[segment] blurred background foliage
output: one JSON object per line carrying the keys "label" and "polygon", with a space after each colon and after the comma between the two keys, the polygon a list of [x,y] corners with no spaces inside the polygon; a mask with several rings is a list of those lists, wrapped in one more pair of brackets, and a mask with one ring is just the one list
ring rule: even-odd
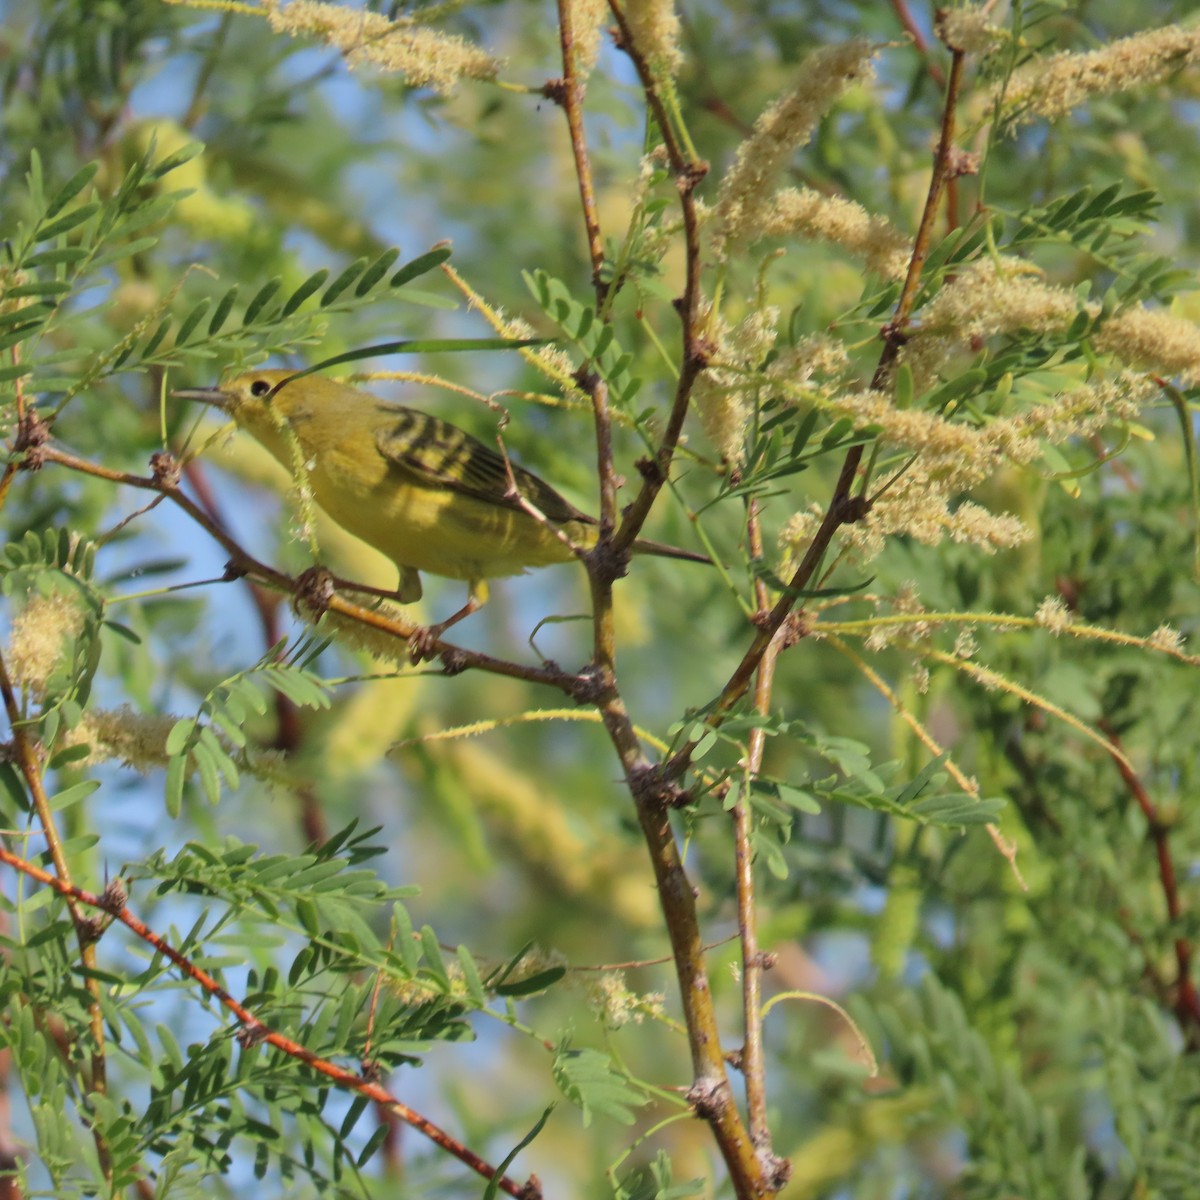
{"label": "blurred background foliage", "polygon": [[[1195,1016],[1180,1006],[1179,972],[1197,938],[1196,683],[1192,669],[1150,652],[980,629],[978,659],[1119,738],[1154,801],[1152,821],[1109,756],[1016,697],[935,668],[925,695],[911,683],[912,653],[894,647],[871,660],[988,796],[1007,800],[1000,829],[1018,845],[1025,892],[983,832],[926,827],[846,804],[788,818],[759,884],[769,991],[813,991],[848,1002],[882,1064],[874,1080],[846,1024],[822,1006],[785,1000],[767,1018],[768,1087],[776,1150],[795,1164],[787,1197],[1183,1197],[1200,1193]],[[144,322],[143,351],[158,319],[240,287],[239,308],[273,277],[288,295],[314,273],[400,245],[403,262],[448,238],[455,268],[486,301],[551,333],[520,272],[542,269],[585,295],[589,270],[563,113],[536,92],[562,69],[551,9],[521,2],[441,6],[443,23],[506,58],[502,81],[441,96],[346,67],[334,49],[274,34],[262,17],[136,0],[8,0],[0,5],[0,234],[38,217],[26,176],[36,152],[48,196],[92,161],[96,195],[113,198],[130,172],[203,142],[203,152],[138,187],[138,205],[186,189],[150,227],[158,243],[113,259],[58,312],[52,348],[73,351],[62,374],[104,362],[76,395],[51,378],[44,403],[64,403],[53,434],[68,450],[114,469],[144,473],[151,452],[191,435],[196,414],[159,396],[164,387],[211,385],[230,362],[268,353],[288,365],[399,337],[477,337],[491,332],[438,273],[282,329],[112,365],[111,350]],[[63,813],[78,881],[98,888],[118,871],[155,882],[188,842],[290,856],[356,819],[385,853],[369,860],[382,886],[419,885],[406,902],[415,924],[495,965],[533,941],[572,969],[508,1023],[468,1014],[475,1040],[422,1023],[389,1086],[497,1162],[556,1099],[545,1042],[598,1047],[646,1087],[687,1089],[687,1042],[662,1020],[606,1029],[588,1007],[597,964],[660,960],[669,952],[636,824],[608,741],[580,709],[555,720],[518,719],[562,698],[485,673],[400,672],[334,647],[308,665],[332,681],[325,707],[275,700],[244,724],[251,746],[287,751],[284,783],[243,776],[212,808],[193,779],[177,819],[165,814],[161,772],[96,767],[102,789]],[[1189,477],[1176,421],[1151,415],[1120,461],[1065,485],[1027,469],[992,482],[994,504],[1021,513],[1035,538],[999,556],[897,539],[870,569],[870,592],[893,596],[911,582],[931,610],[1032,613],[1047,594],[1065,598],[1078,619],[1145,637],[1163,622],[1195,634]],[[688,1],[678,99],[699,153],[718,171],[809,50],[854,36],[886,44],[876,86],[841,105],[791,168],[797,182],[857,200],[910,231],[924,197],[941,96],[924,55],[906,41],[896,5]],[[223,681],[304,630],[279,600],[234,581],[172,594],[164,586],[221,575],[226,555],[168,504],[121,525],[148,497],[54,466],[15,478],[2,512],[6,539],[69,529],[97,542],[96,583],[137,643],[106,631],[87,703],[187,716]],[[373,1115],[344,1130],[348,1098],[280,1117],[262,1080],[242,1098],[140,1128],[136,1159],[166,1195],[244,1195],[256,1170],[274,1195],[477,1195],[483,1189],[443,1156],[394,1128],[360,1172],[342,1165],[373,1137]],[[1088,185],[1152,188],[1161,203],[1148,246],[1186,271],[1197,266],[1198,72],[1191,67],[1165,86],[1102,99],[1055,125],[1031,124],[993,146],[986,181],[991,208],[1015,214]],[[717,689],[748,641],[744,614],[703,569],[639,561],[618,591],[621,684],[636,722],[659,736]],[[620,1155],[679,1105],[631,1086],[637,1125],[561,1102],[517,1168],[540,1175],[548,1196],[602,1196],[641,1165],[628,1196],[722,1195],[722,1172],[702,1122],[681,1119]],[[30,1194],[90,1194],[77,1106],[52,1140],[21,1011],[81,1003],[43,990],[56,963],[29,938],[47,917],[25,897],[8,915],[9,1129]],[[513,354],[369,362],[374,370],[429,370],[500,399],[513,415],[504,438],[516,457],[594,512],[594,452],[589,413],[523,401],[547,384]],[[926,760],[910,734],[847,658],[809,639],[783,657],[773,708],[821,736],[849,738],[915,776]],[[241,438],[218,440],[184,482],[207,490],[223,523],[253,554],[295,573],[310,561],[291,529],[284,474]],[[628,61],[608,43],[588,89],[588,132],[605,228],[625,228],[645,137],[643,99]],[[146,1091],[169,1081],[164,1044],[216,1040],[214,1013],[162,973],[143,981],[147,1046],[122,1027],[110,1065],[113,1095],[156,1119]],[[729,1047],[740,1039],[731,851],[726,816],[712,804],[682,819]],[[567,565],[497,586],[490,606],[461,630],[462,643],[524,660],[537,622],[587,612],[583,571]],[[798,241],[769,270],[762,295],[810,332],[840,321],[864,296],[862,271],[834,246]],[[296,966],[305,924],[250,920],[235,902],[230,925],[191,947],[239,996]],[[674,348],[681,264],[671,257],[622,296],[617,324],[646,381],[640,404],[664,406],[673,385],[640,321]],[[1029,46],[1083,49],[1188,15],[1188,5],[1094,2],[1039,7]],[[153,927],[186,931],[224,897],[197,865],[204,886],[134,890],[133,906]],[[495,415],[446,389],[380,382],[375,388],[491,435]],[[391,567],[329,527],[319,540],[338,572],[391,587]],[[807,737],[771,738],[766,769],[780,779],[828,774]],[[562,620],[536,630],[537,651],[569,665],[587,658],[588,623]],[[99,952],[123,1001],[148,959],[110,933]],[[1040,260],[1058,284],[1105,280],[1090,256],[1058,245]],[[830,485],[821,469],[766,505],[768,534]],[[662,504],[649,536],[694,546],[683,506]],[[724,506],[706,528],[731,563],[741,536],[738,505]],[[676,995],[669,961],[629,970],[631,989]],[[423,613],[432,618],[458,606],[458,584],[431,580]],[[1173,920],[1163,899],[1164,844],[1185,902]],[[635,481],[640,441],[620,429],[617,463]],[[320,991],[306,963],[295,998],[297,1026]],[[734,268],[729,293],[752,294],[759,261]],[[6,574],[11,626],[27,587],[15,566]],[[711,477],[684,469],[682,496],[698,504]],[[877,355],[878,320],[860,326],[864,361]],[[501,723],[470,738],[431,737],[476,722]],[[392,944],[385,905],[371,919],[379,947]],[[1180,288],[1174,311],[1197,319],[1197,294]],[[714,452],[695,426],[687,450],[709,461]],[[915,22],[929,34],[929,6],[912,5]],[[246,1114],[280,1129],[273,1141]]]}

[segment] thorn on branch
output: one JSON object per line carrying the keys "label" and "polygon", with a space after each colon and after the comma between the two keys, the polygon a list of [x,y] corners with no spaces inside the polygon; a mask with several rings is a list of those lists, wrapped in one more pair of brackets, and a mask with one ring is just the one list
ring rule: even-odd
{"label": "thorn on branch", "polygon": [[123,878],[117,877],[108,883],[99,898],[101,910],[114,916],[126,908],[128,897],[128,891]]}
{"label": "thorn on branch", "polygon": [[529,1178],[522,1188],[520,1194],[520,1200],[543,1200],[543,1193],[539,1177],[535,1174],[531,1174]]}
{"label": "thorn on branch", "polygon": [[150,465],[153,477],[156,483],[167,490],[175,490],[179,486],[182,475],[182,469],[175,455],[167,451],[157,451],[150,457]]}
{"label": "thorn on branch", "polygon": [[44,448],[50,439],[50,427],[32,406],[20,422],[17,430],[13,448],[15,452],[23,453],[25,457],[20,465],[22,469],[33,471],[41,469],[45,462]]}
{"label": "thorn on branch", "polygon": [[565,107],[567,96],[567,84],[564,78],[552,78],[544,84],[541,93],[544,97],[560,107]]}

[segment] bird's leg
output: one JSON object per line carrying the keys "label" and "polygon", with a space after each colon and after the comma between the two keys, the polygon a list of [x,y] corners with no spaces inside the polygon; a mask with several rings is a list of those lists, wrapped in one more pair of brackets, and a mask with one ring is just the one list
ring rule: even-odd
{"label": "bird's leg", "polygon": [[488,587],[485,580],[474,580],[470,585],[467,601],[461,608],[439,623],[419,629],[409,640],[409,648],[411,660],[415,664],[434,656],[436,644],[447,629],[473,614],[488,601]]}

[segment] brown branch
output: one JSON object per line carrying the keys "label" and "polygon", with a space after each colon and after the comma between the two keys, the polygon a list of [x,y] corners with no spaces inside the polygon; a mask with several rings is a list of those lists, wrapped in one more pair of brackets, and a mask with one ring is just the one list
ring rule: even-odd
{"label": "brown branch", "polygon": [[[70,868],[55,822],[43,778],[43,749],[29,733],[29,723],[22,715],[4,658],[0,654],[0,689],[12,736],[12,753],[28,787],[57,878],[61,882],[79,949],[85,987],[89,995],[88,1013],[92,1039],[90,1080],[86,1084],[87,1090],[103,1096],[107,1094],[107,1063],[105,1051],[105,1033],[95,948],[96,926],[70,897],[72,884]],[[101,1168],[106,1180],[112,1182],[111,1154],[99,1124],[92,1124],[92,1132]]]}
{"label": "brown branch", "polygon": [[[301,600],[308,598],[301,578],[294,578],[255,559],[245,551],[199,506],[166,477],[148,477],[112,469],[80,458],[53,446],[42,446],[39,451],[41,460],[115,483],[164,494],[198,524],[230,554],[231,579],[240,572],[251,575],[258,583]],[[501,659],[435,639],[431,644],[449,675],[472,669],[554,687],[580,702],[587,700],[595,689],[591,675],[564,671],[553,664],[537,667]],[[334,593],[326,602],[329,610],[406,643],[421,630],[420,626],[362,607]]]}
{"label": "brown branch", "polygon": [[[247,1045],[265,1042],[343,1088],[351,1090],[381,1105],[487,1180],[496,1176],[496,1169],[441,1128],[399,1100],[379,1084],[323,1058],[287,1036],[271,1030],[223,988],[218,981],[167,942],[127,908],[123,886],[118,881],[110,884],[103,895],[97,895],[67,882],[0,846],[0,861],[57,892],[70,905],[82,905],[105,912],[174,965],[231,1013],[241,1027],[239,1038]],[[522,1200],[540,1200],[541,1190],[534,1177],[523,1186],[507,1176],[500,1176],[497,1185],[507,1193]]]}
{"label": "brown branch", "polygon": [[667,480],[689,407],[694,383],[707,364],[708,352],[699,329],[700,279],[701,266],[699,225],[693,193],[708,171],[708,164],[691,158],[676,134],[649,64],[636,45],[622,9],[610,0],[610,9],[619,28],[622,48],[632,61],[666,149],[680,197],[685,249],[685,282],[682,295],[674,302],[681,321],[682,357],[679,379],[665,429],[653,459],[644,465],[642,484],[634,501],[625,509],[623,520],[614,537],[614,548],[622,553],[628,551],[639,534],[658,495]]}
{"label": "brown branch", "polygon": [[[1166,905],[1168,922],[1177,928],[1184,914],[1170,843],[1170,826],[1162,819],[1157,806],[1142,781],[1129,765],[1118,734],[1106,719],[1101,719],[1099,727],[1119,754],[1110,757],[1147,822],[1147,829],[1155,849],[1161,887]],[[1193,976],[1193,947],[1187,938],[1181,935],[1174,938],[1174,950],[1178,974],[1174,1005],[1176,1017],[1185,1032],[1185,1040],[1192,1049],[1200,1048],[1200,996]]]}
{"label": "brown branch", "polygon": [[586,231],[598,312],[603,307],[608,287],[603,279],[604,249],[593,180],[583,123],[583,98],[586,86],[579,75],[572,21],[574,10],[570,0],[557,0],[560,43],[564,74],[563,79],[548,83],[543,93],[563,108],[568,125]]}

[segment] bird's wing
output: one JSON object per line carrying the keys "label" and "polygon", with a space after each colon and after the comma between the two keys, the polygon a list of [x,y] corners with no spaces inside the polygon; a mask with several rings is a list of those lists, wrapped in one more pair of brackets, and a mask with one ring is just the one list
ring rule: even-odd
{"label": "bird's wing", "polygon": [[386,405],[387,420],[376,433],[376,446],[391,465],[426,486],[449,489],[495,505],[516,509],[522,508],[510,489],[509,468],[520,493],[555,524],[571,521],[591,521],[548,484],[530,472],[512,463],[507,464],[502,456],[456,426],[420,411]]}

